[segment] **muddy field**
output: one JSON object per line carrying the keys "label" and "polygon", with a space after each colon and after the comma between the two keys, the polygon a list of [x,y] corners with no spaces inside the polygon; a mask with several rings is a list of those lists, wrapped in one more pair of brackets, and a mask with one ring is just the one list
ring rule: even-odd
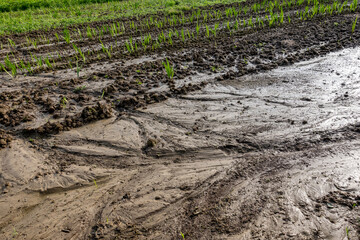
{"label": "muddy field", "polygon": [[[360,29],[358,25],[352,32],[352,24],[359,11],[345,12],[337,14],[318,15],[306,20],[294,18],[286,24],[270,27],[259,26],[233,31],[221,27],[213,37],[206,36],[206,29],[199,29],[205,34],[185,41],[174,38],[174,43],[151,50],[147,49],[127,54],[120,48],[107,58],[97,40],[85,39],[72,40],[83,50],[90,49],[96,54],[89,54],[80,71],[64,57],[55,59],[52,69],[38,68],[31,74],[19,74],[13,78],[7,73],[0,74],[0,239],[304,239],[359,239],[360,233],[360,117]],[[26,44],[26,39],[45,33],[38,32],[0,37],[0,41],[5,44],[10,36],[19,45],[15,48],[11,46],[0,51],[2,59],[12,50],[14,58],[31,59],[33,54],[44,55],[59,52],[70,58],[75,54],[71,46],[55,39],[32,48]],[[117,37],[103,36],[102,44],[116,46],[131,36],[135,39],[145,34],[134,30]],[[211,6],[201,11],[223,11],[229,7],[252,6],[254,0],[239,4]],[[172,27],[164,26],[160,29],[151,27],[144,33],[153,35],[170,31]],[[166,59],[174,66],[174,79],[166,75],[163,64]],[[296,16],[295,12],[304,9],[303,4],[286,8],[286,16]],[[194,22],[180,25],[192,35],[196,26]],[[222,20],[233,23],[237,18],[223,14]],[[120,19],[127,24],[144,19]],[[210,27],[216,25],[216,19],[207,21]],[[98,22],[91,25],[96,27],[110,22]],[[85,30],[87,26],[77,26],[73,29]],[[243,17],[252,17],[250,9]],[[259,10],[258,15],[264,17],[266,13]],[[189,10],[184,16],[192,16]],[[152,17],[165,17],[161,14]]]}

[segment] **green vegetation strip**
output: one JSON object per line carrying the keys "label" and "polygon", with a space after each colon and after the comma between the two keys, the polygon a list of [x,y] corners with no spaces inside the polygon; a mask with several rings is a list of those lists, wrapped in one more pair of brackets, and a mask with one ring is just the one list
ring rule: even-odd
{"label": "green vegetation strip", "polygon": [[5,12],[18,11],[30,9],[44,8],[65,7],[70,7],[75,5],[84,4],[97,3],[101,3],[113,1],[119,1],[117,0],[8,0],[6,1],[1,1],[0,4],[0,12]]}
{"label": "green vegetation strip", "polygon": [[162,12],[169,14],[179,13],[184,10],[188,10],[195,7],[217,4],[227,4],[237,2],[242,2],[245,0],[200,0],[196,1],[190,0],[130,0],[126,1],[104,0],[12,0],[0,2],[0,35],[27,32],[35,30],[48,30],[53,28],[71,26],[69,25],[87,23],[97,21],[114,19],[122,17],[129,17]]}

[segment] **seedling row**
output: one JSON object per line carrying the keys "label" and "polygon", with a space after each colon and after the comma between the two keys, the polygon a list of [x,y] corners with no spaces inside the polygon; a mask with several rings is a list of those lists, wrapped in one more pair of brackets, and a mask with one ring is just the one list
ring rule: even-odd
{"label": "seedling row", "polygon": [[[264,28],[272,28],[296,22],[309,20],[317,16],[324,16],[358,11],[358,0],[339,2],[324,4],[316,0],[303,1],[297,0],[280,2],[276,1],[265,1],[260,4],[254,4],[250,9],[255,13],[259,13],[264,9],[263,15],[259,14],[240,19],[239,15],[243,10],[232,7],[227,9],[223,12],[217,10],[212,13],[198,10],[186,18],[185,16],[169,18],[165,21],[158,21],[150,17],[146,24],[132,21],[127,29],[123,23],[114,23],[96,28],[87,27],[85,32],[79,30],[71,33],[69,29],[64,29],[61,35],[55,32],[55,38],[58,44],[65,47],[59,51],[47,53],[43,51],[38,51],[37,40],[27,39],[27,54],[23,57],[24,53],[19,54],[16,49],[20,47],[9,37],[7,47],[8,51],[3,61],[0,65],[0,69],[13,78],[20,74],[33,74],[40,71],[47,71],[66,68],[76,68],[77,74],[87,64],[100,61],[123,58],[125,59],[138,54],[157,52],[161,49],[183,47],[189,42],[216,40],[219,35],[224,36],[240,35],[245,32],[254,31]],[[356,31],[357,16],[349,27],[352,33]],[[289,11],[293,5],[301,6],[306,3],[306,7],[295,11]],[[157,31],[145,32],[155,27],[157,25]],[[57,46],[48,39],[47,44]],[[128,36],[133,32],[135,36]],[[182,27],[177,26],[178,21]],[[168,24],[167,28],[163,27]]]}

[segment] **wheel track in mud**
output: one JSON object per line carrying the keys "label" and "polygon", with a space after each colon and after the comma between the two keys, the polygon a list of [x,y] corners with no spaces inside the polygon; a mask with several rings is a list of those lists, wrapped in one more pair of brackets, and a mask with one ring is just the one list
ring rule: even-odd
{"label": "wheel track in mud", "polygon": [[[40,133],[37,128],[31,128],[29,133],[23,125],[24,112],[19,111],[19,123],[14,126],[3,123],[7,132],[0,131],[0,140],[5,140],[5,144],[0,143],[0,148],[10,144],[10,138],[26,140],[35,139],[33,145],[46,154],[59,165],[59,169],[65,169],[69,164],[90,165],[94,164],[112,169],[137,168],[166,162],[170,159],[180,156],[202,155],[205,151],[211,153],[212,147],[202,147],[179,149],[175,141],[170,141],[174,148],[160,151],[149,148],[144,150],[144,145],[150,136],[142,124],[133,118],[139,116],[166,124],[201,137],[210,136],[225,141],[216,148],[225,155],[239,159],[231,165],[220,170],[190,188],[190,192],[172,202],[168,205],[134,219],[130,227],[107,226],[103,221],[104,209],[109,207],[105,202],[93,218],[90,239],[107,238],[114,236],[128,238],[141,235],[145,238],[157,231],[170,232],[168,238],[177,239],[181,232],[192,238],[211,236],[211,232],[235,234],[252,224],[269,200],[267,194],[269,186],[265,186],[259,197],[247,202],[242,209],[243,216],[235,220],[231,217],[223,216],[224,209],[231,205],[232,200],[229,196],[236,186],[243,184],[247,180],[255,179],[260,174],[271,174],[303,164],[303,160],[285,161],[280,157],[267,157],[266,152],[281,152],[282,156],[286,156],[309,151],[308,157],[314,155],[318,151],[328,151],[334,143],[350,142],[358,139],[359,126],[353,124],[333,130],[325,131],[314,131],[293,141],[267,140],[262,141],[249,137],[234,139],[238,135],[221,134],[210,130],[202,131],[166,118],[138,110],[140,108],[170,99],[182,99],[184,94],[199,91],[204,87],[199,84],[186,87],[174,87],[175,83],[187,76],[193,76],[191,71],[210,73],[208,55],[216,55],[215,62],[230,66],[237,65],[234,61],[223,61],[221,54],[239,54],[248,47],[247,56],[254,57],[258,55],[257,48],[252,46],[255,42],[268,40],[277,35],[278,39],[273,39],[271,45],[280,42],[282,36],[292,30],[285,27],[272,35],[271,30],[266,35],[259,32],[243,37],[234,35],[240,43],[245,43],[240,50],[234,51],[228,48],[226,36],[219,38],[216,50],[213,43],[191,44],[188,48],[198,47],[199,51],[195,51],[191,55],[173,56],[169,59],[178,65],[188,58],[200,65],[179,73],[184,76],[175,78],[173,85],[165,77],[160,77],[161,70],[161,60],[156,63],[153,69],[160,72],[155,79],[148,78],[147,81],[168,85],[169,89],[159,93],[167,96],[157,101],[159,97],[147,92],[154,86],[146,86],[144,92],[134,96],[118,89],[123,88],[139,92],[136,83],[129,86],[122,71],[125,67],[103,72],[99,71],[81,80],[68,78],[58,83],[59,89],[52,89],[44,95],[48,95],[62,115],[68,115],[77,120],[84,108],[96,106],[91,102],[100,102],[96,95],[113,84],[115,90],[106,94],[102,100],[108,108],[115,112],[115,120],[128,119],[140,127],[143,151],[132,155],[139,158],[141,156],[147,160],[130,163],[126,161],[113,163],[111,156],[98,157],[97,162],[88,154],[73,153],[60,147],[47,146],[46,142],[55,133],[62,132],[66,128],[54,130],[53,126]],[[311,58],[346,47],[358,46],[359,31],[352,35],[347,32],[352,16],[336,16],[328,18],[321,18],[317,21],[330,20],[323,28],[328,35],[334,37],[335,30],[330,31],[334,21],[346,20],[347,24],[342,28],[345,33],[338,44],[338,36],[324,45],[318,45],[312,50],[294,56],[287,56],[276,63],[271,62],[255,69],[240,68],[240,72],[226,72],[210,83],[215,83],[219,80],[233,79],[246,74],[259,72]],[[72,88],[94,77],[98,78],[94,82],[122,80],[120,84],[111,83],[89,92],[82,93],[84,99],[75,104],[78,109],[61,108],[61,104],[55,101],[64,96],[72,95]],[[2,90],[0,99],[4,100],[4,104],[15,108],[26,100],[30,102],[45,88],[49,88],[54,85],[50,82],[45,84],[40,83],[32,89],[21,90],[16,92]],[[80,139],[65,144],[88,144],[102,145],[115,150],[137,152],[137,148],[127,148],[115,145],[107,141]],[[306,34],[313,38],[307,43],[297,44],[300,50],[325,41],[321,36],[316,36],[318,29],[318,22]],[[136,74],[135,70],[149,64],[142,63],[129,66],[126,74],[134,79],[145,73]],[[34,103],[30,110],[49,109],[45,100]],[[81,121],[83,126],[114,115],[106,114],[102,117],[91,117],[89,121]],[[171,221],[174,216],[182,222],[179,226],[170,226],[163,222],[177,223]],[[174,49],[158,52],[173,55],[179,53]],[[148,222],[159,217],[164,219],[153,224]],[[302,33],[307,26],[305,22],[297,33]],[[209,230],[199,231],[203,226],[209,226]],[[285,46],[285,50],[294,50],[293,46]],[[20,83],[19,86],[31,88],[31,86]],[[270,103],[285,105],[269,99]],[[78,128],[70,125],[66,129]],[[59,123],[67,120],[60,118]],[[256,34],[262,35],[256,39]],[[354,36],[351,41],[348,36]],[[224,140],[231,140],[230,144]],[[130,157],[124,154],[124,158]],[[4,111],[4,115],[9,113]]]}

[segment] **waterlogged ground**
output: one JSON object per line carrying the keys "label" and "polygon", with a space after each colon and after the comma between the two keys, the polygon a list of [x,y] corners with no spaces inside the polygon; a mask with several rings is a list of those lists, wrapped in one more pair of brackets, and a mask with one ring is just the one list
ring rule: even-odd
{"label": "waterlogged ground", "polygon": [[187,239],[358,239],[360,227],[360,188],[360,140],[359,98],[360,86],[360,48],[351,48],[269,71],[216,82],[213,75],[206,78],[207,84],[202,89],[167,97],[164,101],[121,112],[100,107],[109,118],[97,121],[47,136],[28,139],[14,136],[8,146],[0,151],[0,165],[2,193],[0,197],[1,239],[182,239],[182,235]]}
{"label": "waterlogged ground", "polygon": [[[0,73],[0,239],[264,239],[360,239],[360,168],[359,164],[360,108],[360,27],[351,25],[359,14],[359,8],[340,10],[343,5],[321,0],[328,11],[324,13],[313,11],[318,6],[316,1],[311,11],[306,8],[308,2],[283,4],[273,10],[290,20],[270,26],[266,18],[269,2],[259,5],[253,0],[227,5],[221,4],[183,11],[183,15],[168,16],[161,14],[91,23],[89,27],[96,37],[87,37],[87,24],[69,28],[71,35],[69,42],[53,36],[63,36],[64,29],[1,36],[0,59],[32,61],[36,57],[50,57],[52,65],[41,65],[12,77],[4,72]],[[127,51],[125,45],[131,37],[140,46],[145,35],[153,37],[149,44],[132,52]],[[167,77],[163,64],[167,59],[175,71],[174,78]],[[108,31],[117,21],[125,24],[115,36]],[[248,23],[256,16],[264,21],[264,25]],[[206,27],[213,29],[219,26],[215,35],[207,36]],[[75,45],[86,53],[84,61],[75,50]],[[237,20],[247,20],[247,25],[235,26]],[[99,35],[100,29],[108,29],[103,35]],[[166,37],[159,43],[163,31]],[[181,29],[187,35],[181,38]],[[112,49],[111,55],[103,49]]]}

